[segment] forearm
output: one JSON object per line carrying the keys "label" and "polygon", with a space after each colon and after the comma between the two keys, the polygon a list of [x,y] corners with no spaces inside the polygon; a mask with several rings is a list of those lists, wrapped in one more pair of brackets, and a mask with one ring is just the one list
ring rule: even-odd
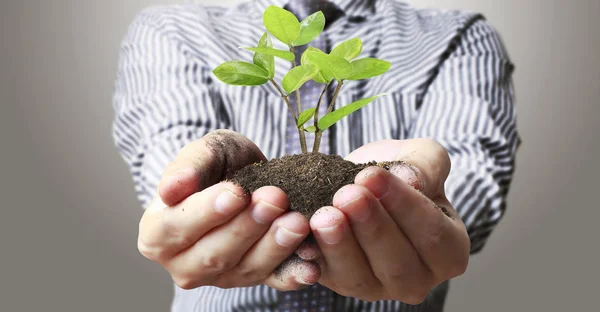
{"label": "forearm", "polygon": [[508,59],[497,35],[491,27],[484,22],[477,22],[466,32],[461,44],[449,58],[428,90],[419,109],[410,137],[427,137],[435,140],[446,148],[451,160],[452,168],[445,186],[447,195],[466,225],[472,242],[471,253],[479,251],[494,227],[504,214],[507,194],[513,174],[516,151],[520,141],[516,126],[515,102],[512,81],[513,66]]}
{"label": "forearm", "polygon": [[[170,162],[184,145],[225,124],[219,121],[225,118],[220,116],[218,107],[222,102],[206,83],[206,74],[198,64],[199,60],[192,60],[180,51],[180,45],[161,30],[151,14],[142,12],[133,23],[123,41],[113,102],[115,110],[115,119],[113,125],[113,134],[117,148],[128,165],[134,181],[138,198],[144,207],[153,198],[164,167]],[[177,74],[188,71],[186,75]]]}

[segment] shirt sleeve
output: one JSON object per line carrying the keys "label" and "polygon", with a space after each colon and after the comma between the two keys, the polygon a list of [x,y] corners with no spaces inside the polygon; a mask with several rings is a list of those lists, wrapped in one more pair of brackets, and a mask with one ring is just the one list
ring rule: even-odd
{"label": "shirt sleeve", "polygon": [[421,105],[418,109],[411,136],[432,138],[444,146],[448,151],[453,166],[445,186],[447,195],[466,225],[471,241],[471,254],[481,250],[486,240],[505,212],[507,194],[514,170],[515,154],[520,141],[516,126],[513,85],[511,76],[514,68],[509,59],[498,35],[492,27],[482,20],[478,20],[471,25],[454,41],[436,75],[423,97]]}
{"label": "shirt sleeve", "polygon": [[113,103],[115,114],[113,125],[113,136],[118,150],[128,165],[134,181],[137,197],[144,208],[155,195],[157,186],[164,168],[185,144],[198,138],[219,127],[223,127],[227,117],[221,106],[222,102],[219,93],[214,91],[210,84],[210,71],[200,57],[194,56],[179,39],[181,35],[174,26],[177,22],[177,16],[159,7],[146,10],[139,14],[130,27],[122,43]]}

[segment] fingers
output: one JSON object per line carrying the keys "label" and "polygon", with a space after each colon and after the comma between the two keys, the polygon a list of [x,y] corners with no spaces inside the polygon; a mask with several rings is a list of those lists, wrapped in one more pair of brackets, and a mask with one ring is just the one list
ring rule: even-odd
{"label": "fingers", "polygon": [[[294,251],[308,235],[310,231],[307,219],[300,214],[295,212],[291,212],[286,214],[275,221],[265,235],[249,250],[240,263],[237,269],[239,275],[243,276],[245,280],[252,282],[261,281],[271,274],[284,260],[294,253]],[[315,272],[295,272],[307,275],[295,276],[297,278],[296,282],[302,284],[315,283],[314,277],[309,275]]]}
{"label": "fingers", "polygon": [[[239,287],[245,284],[249,286],[268,282],[279,289],[286,290],[297,289],[317,282],[320,276],[320,268],[314,263],[296,263],[276,275],[272,273],[286,258],[290,257],[311,231],[305,217],[297,213],[284,214],[290,204],[283,190],[270,186],[261,188],[254,192],[247,209],[242,209],[247,206],[240,188],[230,183],[220,183],[193,195],[174,207],[167,207],[158,200],[146,212],[140,223],[140,236],[138,244],[141,252],[147,257],[162,264],[170,273],[176,284],[182,288],[188,289],[206,285],[213,285],[221,287]],[[220,199],[224,193],[227,200]]]}
{"label": "fingers", "polygon": [[[287,213],[277,219],[271,226],[266,234],[260,238],[253,247],[245,251],[244,257],[236,264],[232,264],[226,254],[215,256],[208,262],[200,259],[208,259],[203,255],[207,252],[199,246],[195,252],[184,258],[177,258],[167,266],[176,284],[185,289],[193,288],[205,285],[213,285],[223,288],[250,286],[261,284],[266,284],[279,290],[295,290],[317,282],[320,276],[320,269],[315,263],[299,261],[288,261],[287,265],[281,265],[292,254],[294,250],[309,233],[308,223],[302,215],[295,213]],[[236,247],[238,243],[231,243]]]}
{"label": "fingers", "polygon": [[312,235],[302,242],[302,243],[296,250],[295,252],[297,256],[306,261],[312,261],[316,260],[322,256],[320,250],[316,241]]}
{"label": "fingers", "polygon": [[[375,289],[380,289],[381,285],[372,272],[370,264],[361,247],[354,237],[348,221],[343,213],[334,207],[324,207],[317,211],[310,220],[310,226],[317,241],[323,255],[323,259],[319,259],[318,263],[322,264],[323,274],[320,283],[327,287],[335,289],[337,293],[346,296],[352,296],[361,293],[366,293],[373,294]],[[378,252],[385,252],[383,249]]]}
{"label": "fingers", "polygon": [[266,159],[258,147],[247,138],[233,131],[227,130],[218,130],[210,133],[198,140],[189,143],[181,149],[175,160],[168,165],[164,171],[158,190],[159,195],[164,203],[169,206],[173,206],[192,194],[218,182],[222,180],[229,174],[249,164],[261,161]]}
{"label": "fingers", "polygon": [[[430,288],[435,286],[429,269],[422,261],[418,253],[401,230],[379,202],[368,189],[359,185],[348,185],[337,191],[332,204],[348,217],[355,237],[368,259],[373,272],[388,292],[405,296],[413,294],[418,285],[426,285],[418,295],[425,296]],[[414,301],[415,298],[403,297],[404,301]]]}
{"label": "fingers", "polygon": [[355,183],[365,186],[377,197],[381,197],[381,202],[390,215],[417,249],[423,260],[438,275],[444,277],[460,275],[465,270],[468,263],[468,254],[469,242],[464,225],[446,198],[444,191],[444,183],[450,171],[451,164],[447,151],[438,143],[430,139],[414,139],[410,140],[390,140],[378,141],[361,147],[346,158],[356,162],[400,160],[406,165],[394,165],[388,173],[381,169],[369,168],[357,176]]}
{"label": "fingers", "polygon": [[166,267],[173,276],[181,275],[185,277],[185,284],[191,284],[195,286],[214,284],[219,276],[237,266],[239,261],[255,242],[261,238],[274,220],[286,211],[289,204],[285,193],[276,187],[264,187],[253,193],[251,202],[248,208],[244,210],[228,222],[211,230],[189,248],[181,252],[168,262]]}
{"label": "fingers", "polygon": [[268,232],[246,255],[237,269],[238,275],[243,277],[252,284],[259,281],[281,291],[287,291],[299,289],[317,283],[321,276],[321,268],[314,262],[304,261],[294,255],[294,252],[303,241],[310,234],[310,228],[307,219],[297,212],[291,212],[277,219]]}
{"label": "fingers", "polygon": [[214,228],[230,220],[247,205],[248,199],[241,188],[231,183],[220,183],[200,192],[193,194],[174,207],[167,207],[159,199],[155,200],[145,212],[140,222],[138,247],[143,255],[152,260],[160,263],[193,244],[201,237]]}
{"label": "fingers", "polygon": [[284,261],[275,273],[271,274],[264,283],[264,284],[281,291],[289,291],[301,289],[314,284],[318,282],[321,275],[321,270],[318,264],[314,262],[304,261],[296,256],[292,256]]}
{"label": "fingers", "polygon": [[[436,275],[444,280],[462,274],[467,267],[469,251],[469,241],[463,223],[457,218],[452,219],[446,216],[434,202],[393,174],[377,167],[372,167],[364,170],[358,174],[355,180],[356,184],[363,186],[374,194],[391,218],[398,226],[416,249],[424,262]],[[452,209],[448,202],[444,200],[447,209]]]}

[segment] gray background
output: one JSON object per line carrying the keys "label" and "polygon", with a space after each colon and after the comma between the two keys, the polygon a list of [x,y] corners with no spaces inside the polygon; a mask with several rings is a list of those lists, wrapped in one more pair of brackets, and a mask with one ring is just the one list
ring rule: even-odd
{"label": "gray background", "polygon": [[[134,198],[133,189],[126,167],[114,149],[110,133],[112,113],[111,98],[120,41],[137,11],[153,3],[175,3],[180,1],[1,0],[0,5],[0,198],[2,205],[0,220],[0,311],[167,311],[172,290],[168,275],[138,254],[136,248],[137,224],[142,211]],[[596,311],[599,270],[597,223],[600,217],[598,201],[600,91],[600,1],[596,0],[430,0],[413,2],[420,6],[463,8],[483,12],[501,33],[517,67],[516,76],[519,126],[524,142],[518,156],[518,167],[510,197],[508,212],[482,253],[473,258],[467,273],[452,283],[447,311]],[[231,3],[235,1],[205,1],[209,3]]]}

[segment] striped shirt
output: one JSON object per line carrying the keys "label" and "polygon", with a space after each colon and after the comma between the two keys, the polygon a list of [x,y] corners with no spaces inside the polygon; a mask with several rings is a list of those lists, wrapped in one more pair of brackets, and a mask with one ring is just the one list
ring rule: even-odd
{"label": "striped shirt", "polygon": [[[498,35],[481,15],[467,12],[420,9],[392,0],[340,0],[335,2],[346,14],[327,28],[326,35],[334,44],[356,36],[363,40],[362,57],[376,57],[393,62],[387,74],[365,81],[347,81],[335,107],[382,92],[391,93],[335,124],[330,133],[329,152],[344,156],[366,143],[383,139],[432,138],[447,148],[452,162],[452,169],[445,185],[446,193],[466,225],[471,241],[471,253],[479,252],[495,226],[504,214],[507,194],[513,173],[515,153],[520,142],[516,127],[512,78],[513,67]],[[258,145],[268,158],[279,157],[285,154],[288,113],[277,91],[270,85],[243,87],[225,85],[213,77],[211,71],[222,62],[235,59],[251,61],[252,54],[237,48],[241,46],[254,46],[264,31],[262,12],[270,3],[284,7],[286,0],[256,0],[228,9],[191,4],[148,8],[139,14],[123,40],[113,105],[115,112],[113,132],[118,149],[130,168],[138,198],[144,207],[153,198],[163,169],[186,143],[197,139],[214,129],[227,128],[243,134]],[[172,311],[276,311],[278,292],[264,285],[247,288],[222,289],[208,286],[186,291],[176,287]],[[434,289],[422,305],[412,306],[394,301],[363,302],[353,298],[337,297],[336,311],[442,311],[448,286],[447,282]],[[290,67],[289,63],[277,59],[276,81],[280,81]]]}

